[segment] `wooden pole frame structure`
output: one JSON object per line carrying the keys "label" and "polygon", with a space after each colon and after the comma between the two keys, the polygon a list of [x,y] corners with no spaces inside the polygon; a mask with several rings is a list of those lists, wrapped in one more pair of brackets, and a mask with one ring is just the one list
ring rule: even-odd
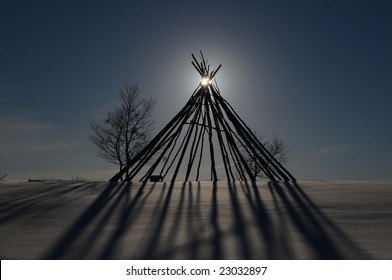
{"label": "wooden pole frame structure", "polygon": [[[218,86],[212,82],[221,65],[216,69],[210,72],[210,66],[200,51],[200,61],[192,54],[192,64],[201,76],[202,80],[185,105],[180,111],[129,163],[110,179],[110,181],[118,181],[124,179],[131,182],[136,176],[140,176],[139,181],[163,181],[169,176],[171,181],[176,181],[181,168],[185,171],[184,181],[194,180],[199,181],[203,157],[205,153],[209,154],[211,181],[225,180],[230,181],[240,180],[245,181],[255,181],[256,179],[246,159],[250,157],[254,160],[253,164],[258,166],[271,181],[286,180],[296,180],[293,176],[277,161],[258,139],[252,131],[238,115],[230,104],[221,96]],[[216,159],[218,154],[222,162],[224,171],[223,177],[219,178]]]}

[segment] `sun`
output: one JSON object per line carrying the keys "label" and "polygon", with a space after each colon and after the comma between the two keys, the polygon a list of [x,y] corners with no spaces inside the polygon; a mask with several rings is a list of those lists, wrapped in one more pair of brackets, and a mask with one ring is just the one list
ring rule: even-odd
{"label": "sun", "polygon": [[201,80],[201,84],[204,88],[205,87],[212,84],[212,80],[208,77],[203,77]]}

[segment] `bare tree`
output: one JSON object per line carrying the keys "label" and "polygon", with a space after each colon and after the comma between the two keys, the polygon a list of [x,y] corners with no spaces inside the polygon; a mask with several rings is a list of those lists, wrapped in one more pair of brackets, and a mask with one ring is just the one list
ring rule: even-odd
{"label": "bare tree", "polygon": [[95,121],[89,122],[92,132],[89,136],[90,141],[97,146],[97,155],[109,162],[114,164],[119,165],[120,171],[147,143],[151,137],[151,131],[153,127],[152,114],[157,100],[150,98],[141,98],[136,84],[131,86],[125,86],[120,92],[121,105],[106,113],[102,122]]}
{"label": "bare tree", "polygon": [[[274,135],[272,140],[266,140],[264,136],[259,136],[255,134],[260,143],[266,148],[269,152],[279,163],[283,165],[288,162],[287,152],[288,153],[290,149],[284,141],[276,135]],[[247,153],[243,153],[245,156],[245,160],[253,173],[254,178],[268,178],[264,173],[261,166],[257,164],[254,158]]]}

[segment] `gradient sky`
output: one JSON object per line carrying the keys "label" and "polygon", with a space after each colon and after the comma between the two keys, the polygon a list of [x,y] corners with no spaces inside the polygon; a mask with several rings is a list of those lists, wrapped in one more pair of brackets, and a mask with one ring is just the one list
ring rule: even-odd
{"label": "gradient sky", "polygon": [[259,134],[269,137],[277,133],[290,147],[288,168],[297,179],[392,179],[392,109],[392,1],[168,1],[33,1],[3,0],[0,4],[0,173],[7,173],[10,178],[26,179],[43,177],[68,179],[78,177],[99,180],[109,179],[116,171],[116,167],[95,156],[95,147],[88,141],[89,123],[118,103],[118,91],[123,85],[137,83],[143,96],[151,96],[159,100],[154,114],[156,131],[160,130],[183,106],[197,86],[200,77],[191,65],[191,54],[202,50],[213,67],[223,65],[216,78],[223,97],[228,100],[245,122]]}

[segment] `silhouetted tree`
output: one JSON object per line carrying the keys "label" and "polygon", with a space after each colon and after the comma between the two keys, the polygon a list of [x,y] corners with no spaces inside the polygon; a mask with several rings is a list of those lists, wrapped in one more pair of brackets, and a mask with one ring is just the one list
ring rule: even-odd
{"label": "silhouetted tree", "polygon": [[[255,134],[257,138],[260,142],[278,162],[283,165],[288,162],[287,152],[288,153],[290,149],[284,141],[276,135],[274,135],[272,140],[266,140],[264,136],[260,136]],[[253,157],[247,153],[243,152],[245,158],[244,158],[253,173],[255,178],[268,178],[264,173],[261,166],[257,164]],[[271,165],[268,162],[267,165]]]}
{"label": "silhouetted tree", "polygon": [[151,98],[140,98],[137,85],[125,86],[120,92],[121,105],[106,113],[104,119],[100,122],[95,121],[89,122],[92,132],[89,136],[90,141],[97,146],[97,155],[111,163],[119,165],[120,170],[147,144],[151,137],[151,131],[153,127],[152,114],[156,101]]}

